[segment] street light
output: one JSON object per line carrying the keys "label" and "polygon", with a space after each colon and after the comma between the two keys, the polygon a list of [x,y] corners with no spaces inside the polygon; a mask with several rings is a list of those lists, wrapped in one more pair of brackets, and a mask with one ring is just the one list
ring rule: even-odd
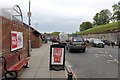
{"label": "street light", "polygon": [[28,25],[29,23],[28,32],[28,57],[32,56],[30,54],[31,49],[31,45],[30,34],[30,28],[31,22],[31,18],[30,5],[30,0],[29,1],[29,6],[28,19]]}

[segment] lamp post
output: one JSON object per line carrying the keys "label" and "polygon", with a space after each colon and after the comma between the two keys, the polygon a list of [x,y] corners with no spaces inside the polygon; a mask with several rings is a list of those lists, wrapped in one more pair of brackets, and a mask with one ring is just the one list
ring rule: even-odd
{"label": "lamp post", "polygon": [[30,34],[30,28],[31,22],[31,18],[30,5],[30,0],[29,1],[29,6],[28,19],[28,25],[29,23],[28,32],[28,57],[32,56],[30,54],[31,49],[31,45]]}

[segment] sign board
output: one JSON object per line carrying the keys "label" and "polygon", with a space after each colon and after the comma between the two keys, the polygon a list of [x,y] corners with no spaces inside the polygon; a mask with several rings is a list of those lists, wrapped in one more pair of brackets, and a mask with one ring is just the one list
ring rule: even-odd
{"label": "sign board", "polygon": [[31,17],[32,13],[30,12],[28,12],[28,17]]}
{"label": "sign board", "polygon": [[11,31],[11,51],[13,51],[19,49],[23,47],[23,33],[21,32]]}
{"label": "sign board", "polygon": [[77,37],[79,35],[77,34],[73,34],[73,37]]}
{"label": "sign board", "polygon": [[50,70],[64,70],[65,60],[65,46],[61,44],[53,44],[52,46],[51,44],[50,53]]}
{"label": "sign board", "polygon": [[51,62],[52,60],[51,64],[59,65],[63,65],[63,56],[64,48],[52,48],[52,58]]}

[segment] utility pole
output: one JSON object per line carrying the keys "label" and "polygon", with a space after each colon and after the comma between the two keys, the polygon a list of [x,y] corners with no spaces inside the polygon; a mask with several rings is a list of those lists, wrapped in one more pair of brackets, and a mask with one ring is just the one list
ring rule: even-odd
{"label": "utility pole", "polygon": [[29,6],[28,19],[28,25],[29,23],[28,32],[28,57],[32,56],[30,54],[31,50],[31,46],[30,33],[30,29],[31,21],[31,17],[30,6],[30,2],[31,4],[30,0],[29,1]]}

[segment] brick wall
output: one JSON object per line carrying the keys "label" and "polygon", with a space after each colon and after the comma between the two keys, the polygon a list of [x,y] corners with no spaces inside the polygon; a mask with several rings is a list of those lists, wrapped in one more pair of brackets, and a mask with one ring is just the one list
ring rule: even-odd
{"label": "brick wall", "polygon": [[[2,40],[2,57],[3,56],[7,57],[14,54],[14,51],[11,51],[11,31],[23,32],[23,48],[22,48],[18,50],[24,54],[20,55],[24,58],[26,58],[28,54],[28,31],[27,26],[25,26],[19,23],[17,23],[6,18],[0,16],[0,22],[2,19],[2,39],[1,38],[0,40]],[[7,65],[8,64],[7,66],[8,68],[17,62],[17,57],[9,61],[8,61]]]}
{"label": "brick wall", "polygon": [[31,44],[31,48],[38,48],[42,46],[42,40],[40,36],[38,37],[37,37],[32,33],[33,31],[34,30],[30,29],[31,35],[30,33]]}
{"label": "brick wall", "polygon": [[[0,50],[1,56],[5,56],[6,57],[10,56],[14,54],[14,51],[11,51],[11,31],[13,31],[22,32],[23,34],[23,48],[19,49],[19,53],[20,52],[24,53],[21,55],[21,57],[26,58],[28,55],[28,26],[24,25],[20,23],[18,23],[4,17],[0,16]],[[32,43],[31,47],[34,48],[40,48],[38,47],[42,46],[42,41],[40,37],[37,37],[32,33],[33,31],[32,27],[30,30],[30,33],[31,45]],[[9,61],[8,60],[7,68],[8,68],[10,67],[18,61],[17,58],[17,57],[13,59]],[[4,65],[0,64],[0,72],[4,72],[4,69],[1,68],[3,68],[2,66]],[[0,73],[1,76],[3,74],[1,73]],[[2,60],[0,59],[1,60],[0,63]]]}

